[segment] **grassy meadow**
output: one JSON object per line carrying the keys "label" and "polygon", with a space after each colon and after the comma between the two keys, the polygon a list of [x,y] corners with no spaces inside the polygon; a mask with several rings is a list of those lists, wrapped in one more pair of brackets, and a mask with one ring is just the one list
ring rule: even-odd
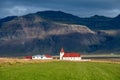
{"label": "grassy meadow", "polygon": [[15,60],[16,62],[9,62],[9,59],[8,62],[4,62],[4,61],[0,63],[0,80],[120,80],[120,65],[119,63],[101,62],[83,62],[65,61],[33,61],[22,61],[18,62],[19,61]]}

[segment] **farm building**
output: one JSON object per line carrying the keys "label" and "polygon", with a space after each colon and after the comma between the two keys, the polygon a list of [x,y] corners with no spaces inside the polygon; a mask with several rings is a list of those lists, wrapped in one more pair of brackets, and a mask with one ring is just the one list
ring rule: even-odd
{"label": "farm building", "polygon": [[32,59],[32,56],[25,56],[25,59]]}
{"label": "farm building", "polygon": [[69,52],[69,53],[64,52],[64,51],[63,47],[60,52],[60,60],[81,60],[81,55],[79,53],[71,52],[73,53]]}
{"label": "farm building", "polygon": [[44,54],[46,55],[36,55],[32,56],[32,59],[52,59],[52,56],[48,54]]}

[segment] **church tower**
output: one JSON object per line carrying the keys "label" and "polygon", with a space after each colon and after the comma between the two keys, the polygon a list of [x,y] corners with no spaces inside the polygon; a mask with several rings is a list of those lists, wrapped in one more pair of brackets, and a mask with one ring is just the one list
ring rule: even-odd
{"label": "church tower", "polygon": [[60,60],[64,59],[63,58],[64,53],[64,49],[62,48],[61,47],[60,56]]}

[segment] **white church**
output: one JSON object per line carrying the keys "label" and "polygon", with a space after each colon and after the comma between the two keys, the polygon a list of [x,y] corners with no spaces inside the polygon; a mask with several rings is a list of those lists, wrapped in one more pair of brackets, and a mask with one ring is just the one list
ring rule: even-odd
{"label": "white church", "polygon": [[81,60],[81,55],[79,53],[71,52],[73,53],[70,52],[66,53],[66,51],[65,53],[63,48],[61,48],[60,55],[60,60]]}

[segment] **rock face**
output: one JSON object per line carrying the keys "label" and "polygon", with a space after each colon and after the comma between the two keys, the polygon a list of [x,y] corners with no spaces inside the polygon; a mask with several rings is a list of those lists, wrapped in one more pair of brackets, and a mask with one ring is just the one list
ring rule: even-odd
{"label": "rock face", "polygon": [[76,25],[64,24],[52,22],[46,21],[41,18],[37,16],[34,16],[32,15],[31,19],[24,17],[19,17],[15,18],[15,19],[3,24],[3,25],[0,30],[1,37],[0,38],[2,40],[16,40],[31,39],[37,38],[39,39],[43,39],[47,37],[47,36],[56,35],[66,35],[72,33],[88,34],[87,33],[95,34],[95,32],[94,32],[87,27],[82,25]]}
{"label": "rock face", "polygon": [[[93,31],[86,26],[82,25],[74,24],[70,24],[62,23],[48,19],[42,17],[40,13],[35,13],[37,14],[29,14],[24,16],[14,17],[10,17],[0,20],[0,56],[20,56],[38,54],[43,54],[48,53],[54,55],[60,54],[59,53],[59,49],[62,47],[69,51],[73,51],[85,53],[95,52],[103,50],[102,47],[107,47],[108,43],[110,43],[109,41],[114,40],[114,39],[110,34],[109,36],[108,31],[96,31],[98,32]],[[69,17],[71,16],[69,13]],[[74,16],[75,18],[76,20],[76,16]],[[108,42],[106,45],[107,40]],[[67,13],[66,15],[68,15]],[[105,45],[102,45],[103,44]]]}

